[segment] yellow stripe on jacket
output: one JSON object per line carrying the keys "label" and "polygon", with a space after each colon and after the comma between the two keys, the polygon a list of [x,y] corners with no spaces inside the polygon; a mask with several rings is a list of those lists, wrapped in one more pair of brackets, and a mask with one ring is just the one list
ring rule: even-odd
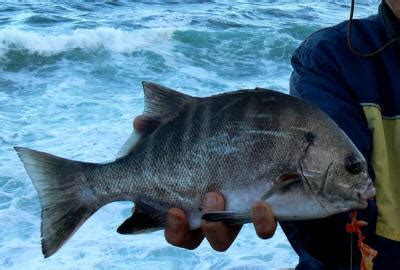
{"label": "yellow stripe on jacket", "polygon": [[383,237],[393,240],[400,241],[400,116],[394,117],[388,117],[382,116],[379,106],[375,104],[362,104],[367,121],[373,137],[373,144],[371,161],[376,177],[375,181],[377,193],[376,197],[378,210],[377,234]]}

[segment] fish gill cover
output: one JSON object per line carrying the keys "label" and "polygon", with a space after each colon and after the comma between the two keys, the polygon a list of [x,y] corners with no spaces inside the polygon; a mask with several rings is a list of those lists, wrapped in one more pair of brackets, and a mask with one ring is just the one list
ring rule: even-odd
{"label": "fish gill cover", "polygon": [[[141,81],[150,80],[174,87],[188,94],[204,96],[225,91],[258,86],[287,92],[291,69],[290,57],[294,49],[313,31],[347,19],[349,6],[347,1],[148,1],[99,3],[61,2],[36,3],[32,2],[2,2],[0,9],[0,244],[0,269],[52,269],[56,268],[79,269],[95,268],[175,269],[241,268],[262,269],[295,266],[297,258],[282,232],[278,231],[274,238],[266,241],[258,240],[252,227],[246,225],[232,247],[226,253],[216,253],[205,242],[195,252],[174,248],[166,243],[161,232],[131,237],[117,235],[115,229],[130,213],[132,204],[126,203],[114,203],[103,208],[93,216],[59,254],[45,261],[40,254],[40,207],[37,195],[12,147],[22,145],[74,159],[102,162],[112,160],[131,131],[131,121],[143,108],[143,94],[139,86]],[[366,16],[375,13],[378,1],[359,1],[357,16]]]}

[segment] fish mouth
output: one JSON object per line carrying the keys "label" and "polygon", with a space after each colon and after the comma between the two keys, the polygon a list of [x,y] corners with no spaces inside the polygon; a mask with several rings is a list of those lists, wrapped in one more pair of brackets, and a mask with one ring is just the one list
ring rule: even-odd
{"label": "fish mouth", "polygon": [[375,196],[376,194],[376,190],[372,181],[370,181],[370,183],[363,189],[359,191],[358,192],[357,194],[360,201],[364,209],[368,207],[368,200],[372,200]]}
{"label": "fish mouth", "polygon": [[373,198],[376,194],[376,190],[373,183],[372,184],[372,180],[364,189],[358,192],[358,195],[361,200],[368,200]]}
{"label": "fish mouth", "polygon": [[355,208],[353,209],[361,209],[359,210],[363,209],[366,209],[368,206],[368,201],[366,200],[362,200],[364,201],[359,201],[359,205]]}

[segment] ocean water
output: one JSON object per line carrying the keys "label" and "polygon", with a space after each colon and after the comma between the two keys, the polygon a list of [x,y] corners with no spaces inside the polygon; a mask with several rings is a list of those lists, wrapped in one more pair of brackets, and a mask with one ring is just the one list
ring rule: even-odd
{"label": "ocean water", "polygon": [[[246,225],[230,249],[223,253],[214,252],[206,241],[194,251],[175,248],[165,242],[162,231],[138,236],[122,236],[116,233],[117,226],[130,215],[132,204],[128,202],[115,203],[105,206],[89,219],[61,250],[49,259],[43,259],[40,246],[40,210],[39,199],[12,146],[25,146],[73,159],[96,162],[111,161],[131,131],[134,116],[140,114],[143,108],[141,81],[153,81],[192,95],[203,96],[243,88],[263,87],[287,92],[291,70],[290,57],[297,46],[311,33],[321,28],[343,21],[348,17],[349,1],[261,1],[257,0],[225,1],[190,0],[182,1],[142,1],[130,2],[120,1],[56,1],[52,2],[36,1],[0,2],[0,269],[276,269],[295,266],[298,259],[280,228],[272,239],[262,241],[256,237],[252,225]],[[356,12],[358,18],[376,13],[378,1],[358,1]]]}

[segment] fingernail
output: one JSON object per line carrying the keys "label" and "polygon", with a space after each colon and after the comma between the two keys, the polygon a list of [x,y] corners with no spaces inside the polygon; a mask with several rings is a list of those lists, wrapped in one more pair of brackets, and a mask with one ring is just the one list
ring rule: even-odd
{"label": "fingernail", "polygon": [[218,200],[217,202],[217,197],[215,195],[211,194],[207,194],[205,198],[205,203],[204,203],[207,208],[212,208],[217,206]]}

